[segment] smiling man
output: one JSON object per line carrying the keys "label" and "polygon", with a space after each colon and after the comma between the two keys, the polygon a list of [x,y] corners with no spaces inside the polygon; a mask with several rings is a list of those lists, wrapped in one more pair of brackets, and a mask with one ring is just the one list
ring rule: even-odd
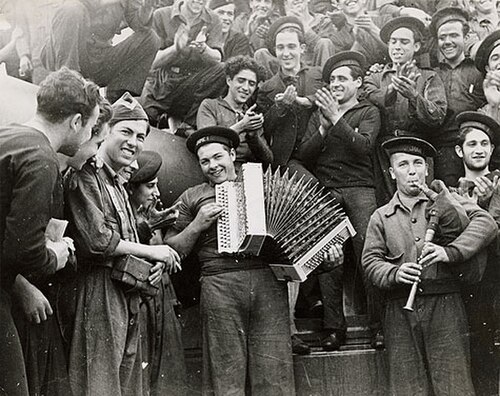
{"label": "smiling man", "polygon": [[[389,367],[389,394],[394,395],[418,394],[422,395],[437,394],[466,396],[475,395],[471,378],[468,327],[460,291],[459,273],[453,269],[459,264],[470,259],[487,247],[497,234],[497,227],[492,217],[473,203],[457,195],[453,196],[466,212],[470,222],[456,239],[444,246],[431,242],[424,242],[428,221],[426,211],[429,199],[418,187],[424,184],[427,173],[426,157],[435,155],[435,149],[428,143],[418,138],[402,137],[385,141],[384,146],[390,158],[390,173],[397,183],[397,191],[389,203],[375,211],[368,226],[362,261],[366,276],[377,287],[385,291],[386,301],[384,320],[384,331]],[[408,312],[404,308],[411,286],[414,281],[420,282],[414,306],[414,311]]]}
{"label": "smiling man", "polygon": [[441,60],[436,71],[444,84],[448,104],[448,108],[445,120],[442,126],[434,130],[429,139],[437,150],[434,166],[434,174],[436,178],[444,181],[446,185],[455,185],[459,177],[463,175],[463,168],[460,160],[455,154],[455,145],[458,134],[458,123],[455,117],[461,112],[475,110],[485,102],[482,87],[482,76],[472,60],[465,55],[465,38],[469,30],[469,15],[462,8],[448,7],[440,10],[433,15],[430,29],[437,42]]}
{"label": "smiling man", "polygon": [[272,162],[272,153],[265,138],[263,129],[264,117],[255,111],[255,105],[249,107],[247,103],[254,93],[258,84],[262,80],[264,72],[257,62],[248,57],[238,56],[227,61],[225,67],[226,80],[228,87],[228,93],[224,98],[212,99],[205,99],[199,107],[197,117],[197,125],[199,129],[211,126],[222,126],[231,128],[239,134],[240,144],[236,149],[236,163],[238,167],[244,162],[253,161],[263,162],[267,164]]}
{"label": "smiling man", "polygon": [[237,179],[234,162],[239,141],[238,134],[231,129],[217,126],[200,129],[187,139],[188,150],[196,154],[202,171],[208,182],[189,188],[180,196],[179,217],[172,230],[167,231],[166,241],[184,256],[195,250],[201,265],[201,288],[200,307],[202,323],[203,351],[203,394],[221,396],[232,394],[273,395],[289,396],[295,394],[289,324],[286,283],[277,281],[268,264],[272,258],[219,254],[217,247],[217,219],[225,208],[215,202],[215,185]]}
{"label": "smiling man", "polygon": [[368,99],[378,106],[381,112],[383,128],[379,136],[375,157],[375,169],[377,181],[377,197],[379,204],[387,203],[390,199],[394,192],[394,186],[388,171],[388,161],[384,151],[380,146],[383,141],[403,133],[428,139],[430,137],[423,133],[431,128],[441,125],[446,115],[447,103],[444,85],[437,73],[431,70],[418,68],[414,60],[415,55],[420,50],[425,27],[421,21],[412,17],[398,17],[385,24],[380,32],[380,37],[388,46],[388,51],[392,63],[385,66],[381,72],[373,73],[365,79],[365,89],[368,95]]}
{"label": "smiling man", "polygon": [[166,263],[171,266],[180,260],[178,254],[167,245],[150,246],[139,243],[134,216],[118,173],[136,159],[142,150],[143,143],[149,130],[147,115],[139,104],[130,94],[126,93],[113,106],[113,116],[110,122],[111,131],[99,150],[100,161],[94,164],[87,163],[75,175],[76,187],[67,192],[68,215],[70,222],[70,230],[77,248],[78,270],[78,283],[75,328],[70,352],[69,373],[73,395],[101,394],[126,394],[139,395],[149,385],[142,366],[144,357],[140,345],[140,326],[139,305],[141,301],[140,292],[115,278],[117,259],[127,255],[134,255],[157,264],[151,266],[150,274],[143,274],[151,284],[153,279],[158,279]]}

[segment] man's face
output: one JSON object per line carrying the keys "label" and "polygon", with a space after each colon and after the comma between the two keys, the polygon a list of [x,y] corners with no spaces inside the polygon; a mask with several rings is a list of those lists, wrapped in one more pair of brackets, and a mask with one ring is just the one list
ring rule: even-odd
{"label": "man's face", "polygon": [[299,18],[304,15],[308,12],[308,4],[309,0],[286,0],[285,5],[286,16],[298,16]]}
{"label": "man's face", "polygon": [[486,14],[490,12],[496,8],[496,4],[494,0],[472,0],[472,4],[477,11],[481,13]]}
{"label": "man's face", "polygon": [[249,5],[252,12],[253,13],[260,17],[265,17],[269,16],[272,12],[273,8],[273,4],[272,0],[250,0],[250,1]]}
{"label": "man's face", "polygon": [[200,147],[197,152],[199,162],[202,172],[211,184],[220,184],[228,180],[232,180],[235,176],[235,170],[234,163],[236,156],[234,149],[228,151],[225,145],[218,143],[210,143]]}
{"label": "man's face", "polygon": [[398,191],[407,196],[417,196],[420,192],[419,186],[424,184],[427,173],[427,165],[424,158],[420,156],[406,153],[396,153],[391,155],[391,166],[389,169],[391,176],[396,182]]}
{"label": "man's face", "polygon": [[357,95],[357,91],[362,83],[361,78],[353,79],[351,74],[351,70],[347,66],[343,66],[333,70],[330,76],[330,82],[329,87],[331,92],[337,99],[340,104],[347,102]]}
{"label": "man's face", "polygon": [[462,146],[456,146],[456,152],[459,157],[462,158],[464,165],[467,169],[474,171],[482,171],[488,167],[494,147],[491,143],[489,136],[479,129],[474,129],[468,133]]}
{"label": "man's face", "polygon": [[305,49],[305,46],[299,42],[298,33],[293,31],[284,31],[277,34],[275,48],[277,59],[282,70],[292,71],[300,67],[301,55]]}
{"label": "man's face", "polygon": [[207,0],[185,0],[186,2],[186,6],[191,13],[193,14],[197,14],[201,13],[203,9],[204,9],[207,2]]}
{"label": "man's face", "polygon": [[413,32],[410,29],[402,27],[393,31],[390,37],[388,44],[389,55],[393,63],[403,64],[412,60],[413,60],[414,55],[420,48],[420,43],[416,42],[415,41]]}
{"label": "man's face", "polygon": [[68,158],[68,165],[77,170],[81,169],[82,167],[88,160],[96,155],[100,147],[109,134],[110,129],[107,123],[102,126],[100,133],[96,135],[92,135],[90,139],[82,144],[77,152],[74,156]]}
{"label": "man's face", "polygon": [[486,67],[486,71],[491,71],[500,70],[500,45],[497,45],[491,52],[488,58],[488,63]]}
{"label": "man's face", "polygon": [[116,173],[122,168],[127,166],[137,159],[143,148],[143,144],[146,137],[148,123],[144,120],[127,120],[119,122],[112,127],[109,135],[102,145],[100,152],[103,159]]}
{"label": "man's face", "polygon": [[234,21],[235,5],[233,4],[226,4],[228,5],[221,6],[214,10],[221,20],[222,24],[222,32],[224,33],[228,33],[231,28]]}
{"label": "man's face", "polygon": [[366,0],[339,0],[338,5],[340,9],[344,14],[353,16],[357,15],[363,10],[364,10]]}
{"label": "man's face", "polygon": [[228,93],[237,104],[242,104],[246,103],[248,99],[252,96],[257,86],[257,78],[256,74],[252,70],[244,69],[237,73],[233,78],[227,77]]}
{"label": "man's face", "polygon": [[443,24],[438,30],[438,46],[441,53],[447,61],[453,62],[459,60],[464,53],[465,43],[463,32],[463,24],[459,21],[454,21]]}
{"label": "man's face", "polygon": [[63,143],[58,151],[63,154],[71,157],[77,153],[81,145],[91,138],[91,131],[97,120],[99,115],[99,106],[96,106],[84,125],[81,117],[76,118],[72,117],[69,119],[68,130],[65,136]]}
{"label": "man's face", "polygon": [[135,207],[138,208],[141,206],[147,208],[154,204],[160,195],[158,188],[158,178],[156,178],[151,181],[132,186],[130,186],[130,198]]}

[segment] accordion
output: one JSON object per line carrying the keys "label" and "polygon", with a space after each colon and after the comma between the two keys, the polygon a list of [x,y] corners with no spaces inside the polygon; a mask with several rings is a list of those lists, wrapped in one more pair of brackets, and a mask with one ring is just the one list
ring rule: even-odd
{"label": "accordion", "polygon": [[349,237],[353,237],[356,233],[352,225],[340,206],[331,195],[315,181],[301,177],[296,173],[289,175],[288,169],[283,173],[278,169],[274,172],[269,168],[264,174],[261,163],[247,163],[242,165],[242,171],[236,181],[227,181],[216,186],[216,202],[223,206],[224,210],[218,220],[217,225],[218,253],[259,255],[265,243],[272,246],[279,253],[280,263],[270,265],[277,278],[281,280],[302,282],[315,269],[323,262],[324,253],[334,244],[343,244]]}

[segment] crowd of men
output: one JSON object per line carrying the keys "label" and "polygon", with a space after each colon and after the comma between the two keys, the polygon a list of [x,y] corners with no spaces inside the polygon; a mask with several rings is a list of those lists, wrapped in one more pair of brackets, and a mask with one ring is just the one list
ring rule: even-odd
{"label": "crowd of men", "polygon": [[[38,59],[50,73],[39,85],[36,116],[28,122],[0,127],[0,395],[181,395],[193,392],[188,383],[172,276],[182,269],[183,260],[192,253],[197,255],[201,276],[200,314],[203,349],[203,394],[294,395],[293,354],[309,354],[312,348],[298,336],[294,318],[300,289],[315,309],[321,304],[324,336],[321,348],[333,352],[346,343],[347,331],[343,297],[346,266],[354,266],[364,285],[372,348],[387,350],[389,395],[491,395],[499,393],[500,277],[498,242],[500,215],[500,109],[500,32],[496,3],[489,0],[410,1],[400,0],[249,0],[65,0],[56,10]],[[278,281],[270,268],[275,252],[265,251],[258,256],[219,254],[217,247],[217,219],[225,209],[215,201],[215,185],[235,179],[245,161],[289,169],[317,181],[339,202],[357,232],[350,245],[334,244],[324,255],[324,264],[303,284]],[[161,208],[157,179],[163,162],[159,152],[142,150],[151,128],[182,136],[207,182],[186,189],[171,208]],[[8,42],[0,51],[0,61],[16,59],[19,76],[29,76],[35,67],[30,50],[29,10],[24,2],[3,1],[11,30]],[[412,284],[418,285],[412,310],[404,309]],[[130,32],[118,42],[112,40],[125,26]]]}

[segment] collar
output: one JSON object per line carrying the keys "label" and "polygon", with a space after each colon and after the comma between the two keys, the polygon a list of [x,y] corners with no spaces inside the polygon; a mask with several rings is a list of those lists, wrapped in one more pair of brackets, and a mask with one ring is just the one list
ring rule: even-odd
{"label": "collar", "polygon": [[306,71],[309,70],[310,67],[306,65],[301,63],[301,66],[298,72],[297,72],[296,76],[292,76],[286,75],[282,72],[281,66],[279,69],[278,74],[281,80],[297,78],[299,78],[300,74],[302,74]]}
{"label": "collar", "polygon": [[[225,100],[223,96],[217,98],[217,104],[235,113],[239,113],[235,109],[231,107],[229,103],[226,101]],[[247,104],[244,104],[243,107],[242,111],[244,114],[248,108]]]}
{"label": "collar", "polygon": [[448,70],[457,69],[461,67],[467,66],[471,66],[471,65],[475,67],[474,61],[469,57],[467,55],[462,61],[462,62],[458,64],[455,68],[452,68],[448,63],[444,62],[439,62],[439,68],[442,70]]}
{"label": "collar", "polygon": [[[171,19],[175,18],[176,17],[184,21],[185,18],[181,15],[181,7],[184,2],[185,1],[178,1],[173,4],[172,8]],[[201,19],[205,22],[210,23],[212,20],[211,16],[209,12],[206,7],[204,7],[201,13],[196,17],[193,25]]]}
{"label": "collar", "polygon": [[[393,196],[389,203],[386,206],[384,215],[386,216],[384,217],[389,217],[395,214],[398,208],[402,209],[403,211],[407,211],[406,207],[402,202],[399,195],[399,194],[398,190]],[[422,193],[421,193],[417,202],[418,203],[423,202],[427,202],[429,199]]]}
{"label": "collar", "polygon": [[96,170],[97,174],[98,173],[102,170],[110,180],[112,180],[116,183],[122,185],[123,183],[123,178],[120,177],[103,159],[97,156],[96,157],[96,161],[94,162],[94,166]]}

